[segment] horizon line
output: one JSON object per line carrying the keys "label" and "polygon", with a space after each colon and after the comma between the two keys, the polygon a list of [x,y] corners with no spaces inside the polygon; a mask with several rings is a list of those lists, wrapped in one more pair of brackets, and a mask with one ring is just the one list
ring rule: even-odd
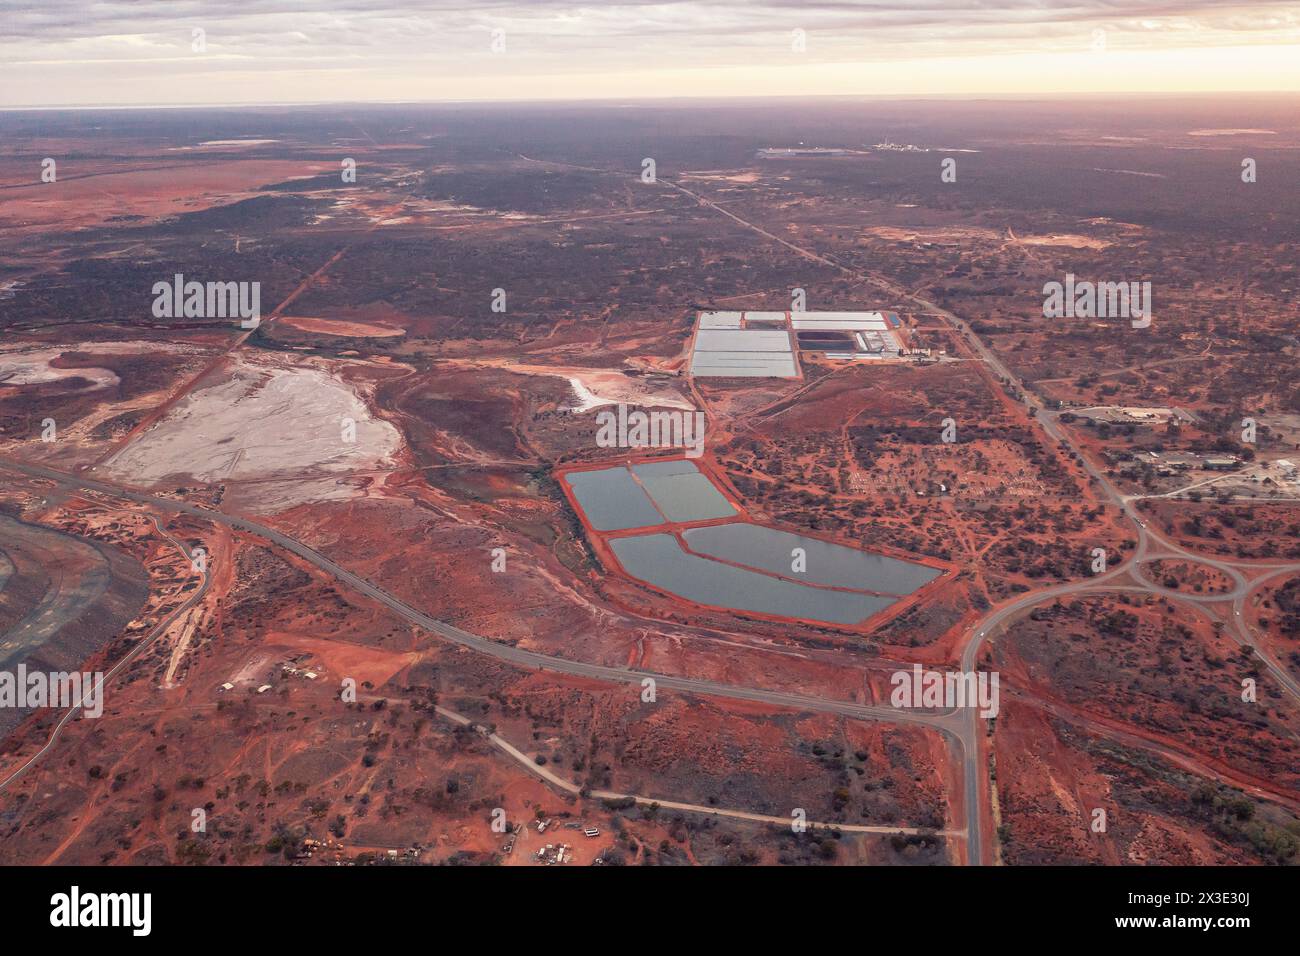
{"label": "horizon line", "polygon": [[513,98],[469,98],[402,100],[307,100],[164,103],[98,103],[0,106],[0,113],[16,112],[67,111],[225,109],[308,107],[503,105],[601,105],[671,103],[697,104],[737,102],[802,101],[891,101],[914,100],[955,101],[1033,101],[1096,98],[1171,98],[1194,99],[1242,96],[1265,97],[1300,97],[1300,91],[1289,89],[1261,90],[1241,89],[1236,90],[1196,91],[1179,90],[1087,91],[946,93],[818,93],[781,95],[711,94],[668,96],[517,99]]}

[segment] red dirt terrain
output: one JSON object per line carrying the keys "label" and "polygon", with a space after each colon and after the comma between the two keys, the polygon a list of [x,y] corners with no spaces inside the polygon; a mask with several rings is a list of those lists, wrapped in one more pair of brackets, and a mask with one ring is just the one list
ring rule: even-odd
{"label": "red dirt terrain", "polygon": [[[846,162],[755,160],[771,128],[732,112],[655,123],[673,147],[656,183],[641,183],[626,158],[642,154],[643,119],[570,117],[562,138],[504,119],[393,115],[317,117],[292,138],[258,115],[109,136],[52,123],[35,146],[0,147],[17,162],[68,154],[56,184],[1,183],[0,524],[15,528],[0,545],[0,640],[8,641],[47,594],[69,607],[59,663],[112,673],[101,718],[27,714],[0,744],[0,863],[262,864],[391,863],[535,865],[546,844],[571,843],[578,864],[1294,863],[1300,854],[1298,518],[1292,501],[1249,502],[1215,489],[1175,498],[1183,472],[1158,473],[1153,454],[1248,454],[1235,429],[1248,412],[1266,424],[1253,454],[1273,463],[1296,445],[1294,264],[1286,251],[1295,197],[1266,183],[1244,217],[1151,181],[1135,192],[1041,181],[1067,142],[1084,170],[1109,146],[1067,129],[1046,154],[1037,124],[1014,144],[963,131],[989,189],[955,204],[905,150],[865,152]],[[564,474],[633,458],[678,458],[681,449],[612,449],[597,443],[597,412],[616,407],[705,414],[703,470],[747,520],[944,569],[933,583],[855,628],[689,603],[629,578],[565,492]],[[693,378],[688,355],[699,311],[788,310],[797,288],[818,308],[893,311],[914,354],[856,363],[800,356],[796,379]],[[1044,321],[1041,286],[1068,269],[1126,276],[1134,264],[1180,278],[1146,336],[1121,323]],[[890,702],[895,676],[913,666],[998,673],[1001,709],[992,723],[946,707],[906,714]],[[260,283],[263,324],[250,331],[228,317],[158,318],[151,309],[153,283],[176,276]],[[1186,409],[1173,426],[1084,425],[1083,408],[1118,404]],[[1194,142],[1164,130],[1159,158],[1197,176],[1219,175]],[[809,116],[810,135],[861,140],[862,118]],[[342,183],[334,155],[344,143],[365,177]]]}

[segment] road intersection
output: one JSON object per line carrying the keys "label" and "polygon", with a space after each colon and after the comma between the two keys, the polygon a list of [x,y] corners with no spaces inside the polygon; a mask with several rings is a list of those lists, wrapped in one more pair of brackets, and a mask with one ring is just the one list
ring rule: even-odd
{"label": "road intersection", "polygon": [[[1148,527],[1123,495],[1080,449],[1060,423],[960,318],[942,307],[878,277],[861,274],[830,258],[800,247],[678,185],[661,179],[662,183],[790,251],[873,284],[948,322],[976,359],[1027,405],[1031,418],[1053,442],[1073,453],[1105,500],[1118,508],[1133,527],[1137,546],[1125,562],[1089,578],[1028,592],[995,606],[970,627],[960,645],[960,670],[974,673],[982,651],[995,636],[1019,616],[1042,604],[1068,596],[1124,589],[1185,603],[1220,621],[1238,643],[1250,649],[1289,696],[1300,702],[1300,683],[1259,644],[1244,618],[1245,601],[1262,585],[1276,576],[1300,571],[1300,562],[1267,563],[1231,561],[1195,554]],[[415,625],[440,638],[522,668],[615,683],[639,685],[649,677],[663,690],[739,700],[802,711],[831,713],[854,719],[926,727],[945,736],[961,765],[963,826],[945,832],[965,839],[965,860],[969,865],[993,862],[984,827],[991,788],[984,747],[987,736],[975,707],[949,711],[887,707],[708,680],[584,662],[519,648],[476,635],[430,616],[294,538],[259,522],[119,484],[4,457],[0,467],[53,483],[67,491],[93,492],[167,513],[190,514],[259,537],[303,559],[341,583],[368,596]],[[1212,595],[1194,595],[1168,589],[1144,576],[1141,566],[1160,557],[1196,562],[1220,571],[1234,583],[1231,591]],[[75,716],[75,708],[62,717],[48,743],[2,785],[2,789],[50,750],[63,727]],[[206,575],[201,590],[131,652],[133,657],[206,590]],[[1230,603],[1231,613],[1219,614],[1224,603]]]}

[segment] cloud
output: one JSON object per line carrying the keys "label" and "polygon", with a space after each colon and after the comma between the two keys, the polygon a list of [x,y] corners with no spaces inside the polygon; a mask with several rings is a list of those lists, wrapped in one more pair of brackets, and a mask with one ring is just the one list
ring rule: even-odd
{"label": "cloud", "polygon": [[[56,101],[43,94],[56,88],[64,99],[80,84],[83,102],[94,101],[100,77],[108,75],[116,92],[134,83],[147,88],[171,77],[180,85],[198,76],[219,80],[224,66],[244,70],[254,60],[265,77],[266,96],[274,100],[279,79],[304,70],[357,77],[369,71],[392,82],[405,70],[415,79],[519,76],[616,75],[674,69],[729,69],[769,62],[784,69],[797,51],[801,63],[822,66],[885,61],[1072,52],[1087,48],[1096,29],[1105,31],[1108,48],[1135,50],[1300,43],[1300,2],[1280,0],[1235,4],[1212,0],[938,0],[770,2],[763,0],[624,0],[608,3],[561,0],[436,0],[407,4],[381,0],[323,0],[310,4],[275,0],[177,0],[85,4],[80,0],[22,0],[6,4],[6,32],[0,39],[1,72],[26,102]],[[191,29],[205,30],[206,48],[201,58],[191,52]],[[504,31],[505,53],[493,56],[489,46],[493,30]],[[803,31],[804,49],[792,50],[795,31]]]}

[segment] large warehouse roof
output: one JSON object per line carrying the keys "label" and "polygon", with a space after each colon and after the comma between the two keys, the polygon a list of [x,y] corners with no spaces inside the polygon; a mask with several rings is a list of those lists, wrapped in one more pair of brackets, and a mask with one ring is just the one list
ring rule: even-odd
{"label": "large warehouse roof", "polygon": [[702,330],[696,335],[695,352],[710,351],[787,352],[791,350],[790,337],[786,331],[776,330]]}
{"label": "large warehouse roof", "polygon": [[796,330],[881,331],[887,330],[889,326],[885,316],[879,312],[817,312],[810,311],[792,314],[792,327]]}
{"label": "large warehouse roof", "polygon": [[717,329],[704,327],[702,316],[701,328],[696,334],[691,364],[691,374],[698,377],[797,377],[797,370],[789,332],[783,330]]}
{"label": "large warehouse roof", "polygon": [[740,329],[742,312],[720,312],[712,311],[700,313],[699,329]]}
{"label": "large warehouse roof", "polygon": [[698,377],[797,377],[793,353],[764,353],[710,352],[694,354],[691,367],[691,374]]}

